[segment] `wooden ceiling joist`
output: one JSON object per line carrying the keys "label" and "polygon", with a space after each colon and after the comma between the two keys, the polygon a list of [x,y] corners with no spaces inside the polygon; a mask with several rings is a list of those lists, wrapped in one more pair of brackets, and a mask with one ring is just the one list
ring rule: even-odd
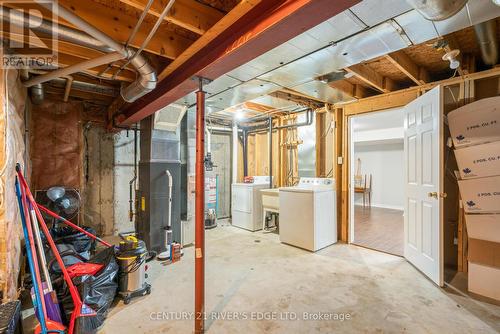
{"label": "wooden ceiling joist", "polygon": [[397,51],[389,54],[384,57],[388,60],[415,83],[418,85],[421,85],[429,82],[430,78],[429,74],[426,69],[417,65],[405,52],[401,51]]}
{"label": "wooden ceiling joist", "polygon": [[[211,27],[224,16],[221,12],[208,6],[206,6],[194,0],[176,0],[169,13],[165,18],[165,21],[170,22],[193,32],[197,34],[202,35]],[[163,0],[159,2],[154,1],[149,11],[150,14],[156,17],[160,17],[161,13],[168,2],[168,0]],[[122,2],[141,11],[144,10],[149,0],[119,0]]]}
{"label": "wooden ceiling joist", "polygon": [[[58,4],[71,11],[103,32],[115,40],[124,44],[128,39],[139,17],[128,15],[118,9],[114,9],[103,5],[93,1],[67,0],[59,0]],[[163,25],[157,31],[144,50],[173,60],[192,44],[192,40],[178,34],[167,26]],[[143,22],[133,41],[129,42],[131,47],[139,48],[153,27],[153,23]],[[40,6],[40,11],[45,19],[52,21],[54,15]],[[4,5],[13,8],[25,8],[22,2],[10,2]],[[58,24],[79,29],[69,23],[58,17]]]}
{"label": "wooden ceiling joist", "polygon": [[384,93],[392,91],[396,89],[396,85],[392,79],[385,77],[379,73],[370,68],[367,64],[361,63],[362,64],[353,65],[344,69],[348,72],[353,74],[361,80],[367,84]]}
{"label": "wooden ceiling joist", "polygon": [[[81,46],[62,41],[57,41],[57,54],[63,54],[78,57],[82,59],[89,59],[98,57],[104,54],[97,50],[91,49]],[[45,48],[52,43],[51,39],[45,37],[31,38],[26,40],[25,36],[18,34],[6,32],[3,32],[3,37],[11,41],[23,43],[29,42],[30,47],[39,48]]]}
{"label": "wooden ceiling joist", "polygon": [[126,126],[137,122],[152,114],[161,108],[198,89],[198,83],[192,79],[194,75],[213,80],[285,42],[303,32],[332,17],[359,2],[359,0],[340,0],[333,2],[329,0],[288,0],[282,1],[274,0],[256,1],[242,1],[186,50],[186,52],[165,68],[158,76],[160,81],[155,90],[141,98],[114,115],[115,110],[109,109],[109,119],[113,119],[119,126]]}
{"label": "wooden ceiling joist", "polygon": [[368,91],[368,89],[361,85],[357,84],[353,84],[351,83],[346,80],[337,80],[339,81],[328,82],[329,86],[335,89],[339,90],[349,96],[359,99],[367,97],[370,95]]}
{"label": "wooden ceiling joist", "polygon": [[[60,67],[64,67],[74,65],[81,62],[85,60],[81,58],[70,55],[63,54],[59,54],[57,60],[57,65]],[[116,80],[132,82],[137,78],[135,72],[128,70],[123,70],[117,75]],[[86,73],[93,75],[97,75],[106,69],[107,66],[103,65],[104,66],[99,66],[94,68],[85,70]],[[116,70],[119,68],[119,64],[117,64],[113,69],[109,70],[104,74],[102,76],[105,78],[111,78]]]}
{"label": "wooden ceiling joist", "polygon": [[[105,95],[88,92],[82,91],[72,88],[70,92],[70,96],[76,98],[92,101],[95,103],[97,102],[98,104],[107,105],[113,100],[113,97]],[[62,95],[64,95],[64,88],[49,86],[51,85],[44,85],[45,93],[52,95],[55,95],[56,99],[62,99]]]}
{"label": "wooden ceiling joist", "polygon": [[290,101],[297,104],[315,109],[324,107],[324,102],[320,101],[313,97],[308,96],[296,91],[288,89],[283,89],[270,93],[269,95],[283,100]]}
{"label": "wooden ceiling joist", "polygon": [[[59,0],[59,4],[74,12],[74,13],[117,41],[122,43],[126,42],[137,22],[138,18],[127,15],[117,9],[110,8],[95,2],[76,0]],[[151,40],[145,48],[146,51],[172,59],[174,59],[186,49],[192,42],[192,41],[178,34],[164,26],[161,25]],[[138,48],[152,29],[153,25],[147,22],[143,22],[133,41],[130,42],[130,46]]]}

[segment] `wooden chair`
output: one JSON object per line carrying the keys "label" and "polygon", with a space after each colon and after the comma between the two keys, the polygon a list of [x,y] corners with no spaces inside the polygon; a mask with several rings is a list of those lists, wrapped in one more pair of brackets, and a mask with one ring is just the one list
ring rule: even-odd
{"label": "wooden chair", "polygon": [[364,180],[359,183],[355,182],[355,185],[354,192],[363,194],[363,208],[365,208],[367,203],[368,203],[368,207],[371,207],[371,199],[372,179],[372,175],[370,174],[364,176]]}

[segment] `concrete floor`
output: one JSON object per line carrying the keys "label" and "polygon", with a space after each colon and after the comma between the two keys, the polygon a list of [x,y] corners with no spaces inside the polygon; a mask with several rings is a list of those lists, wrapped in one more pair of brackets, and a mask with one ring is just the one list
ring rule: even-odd
{"label": "concrete floor", "polygon": [[[277,234],[257,232],[251,233],[225,224],[206,232],[207,257],[206,274],[206,310],[208,314],[206,325],[208,333],[354,333],[362,332],[373,333],[500,333],[500,307],[475,301],[452,290],[438,288],[402,258],[351,245],[337,244],[314,254],[280,243]],[[150,262],[149,277],[153,287],[152,295],[137,299],[127,306],[121,302],[114,307],[100,333],[192,333],[193,321],[189,314],[193,311],[194,297],[194,262],[193,247],[187,247],[182,261],[165,267],[157,262]],[[309,315],[321,313],[337,320],[302,320],[305,312]],[[229,320],[213,320],[216,316],[220,318],[224,316]],[[263,316],[268,318],[263,320],[252,320]],[[235,321],[234,317],[249,318]],[[299,320],[285,320],[293,317]]]}

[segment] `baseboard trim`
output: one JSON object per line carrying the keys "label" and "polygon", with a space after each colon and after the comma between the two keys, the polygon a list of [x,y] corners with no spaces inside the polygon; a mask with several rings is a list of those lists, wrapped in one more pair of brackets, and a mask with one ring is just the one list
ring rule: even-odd
{"label": "baseboard trim", "polygon": [[[381,204],[372,203],[371,206],[373,207],[389,209],[395,210],[404,211],[404,207],[396,206],[387,205]],[[354,205],[362,207],[362,204],[356,204]]]}

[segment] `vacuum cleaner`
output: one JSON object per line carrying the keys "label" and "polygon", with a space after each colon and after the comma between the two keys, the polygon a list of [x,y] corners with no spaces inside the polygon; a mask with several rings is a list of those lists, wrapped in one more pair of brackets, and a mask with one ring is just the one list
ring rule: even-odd
{"label": "vacuum cleaner", "polygon": [[132,298],[146,295],[151,293],[151,285],[146,282],[147,275],[146,272],[146,263],[148,256],[148,252],[144,241],[138,240],[135,236],[129,235],[120,242],[116,256],[119,266],[119,290],[118,294],[123,300],[125,304],[129,304]]}

